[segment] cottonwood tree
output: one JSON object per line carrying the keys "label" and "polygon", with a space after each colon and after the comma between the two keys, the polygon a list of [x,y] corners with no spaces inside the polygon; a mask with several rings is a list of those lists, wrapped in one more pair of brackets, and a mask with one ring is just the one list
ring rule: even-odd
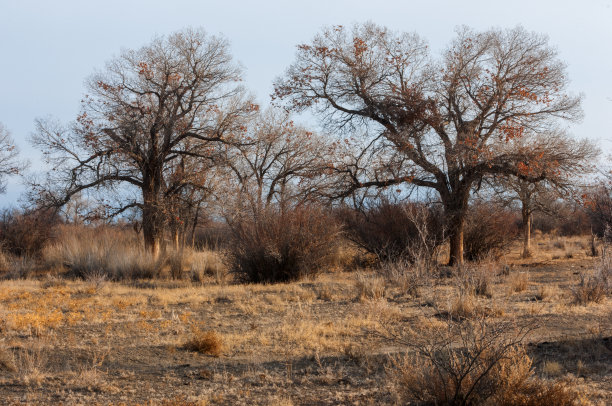
{"label": "cottonwood tree", "polygon": [[347,194],[359,188],[407,184],[434,189],[443,203],[450,241],[450,264],[461,263],[463,259],[463,231],[470,192],[488,174],[506,174],[533,181],[545,179],[558,169],[555,147],[539,141],[542,133],[553,134],[560,120],[577,120],[581,116],[580,97],[568,95],[565,67],[545,37],[520,28],[479,32],[462,27],[440,59],[430,59],[426,44],[416,34],[397,34],[369,22],[349,28],[340,26],[324,29],[311,43],[298,46],[296,59],[284,76],[275,82],[275,97],[285,101],[291,109],[299,111],[310,108],[320,115],[328,128],[364,135],[357,144],[361,146],[358,156],[369,168],[339,162],[334,170],[351,184]]}
{"label": "cottonwood tree", "polygon": [[0,125],[0,193],[4,193],[6,189],[6,178],[10,176],[19,174],[26,166],[25,162],[19,161],[19,152],[9,132],[1,122]]}
{"label": "cottonwood tree", "polygon": [[[335,144],[301,126],[295,124],[287,112],[271,108],[255,116],[248,125],[241,142],[226,146],[224,162],[230,172],[227,176],[229,188],[222,196],[226,206],[230,208],[232,216],[246,215],[254,218],[274,207],[281,211],[301,205],[318,202],[332,189],[333,179],[327,176],[335,149]],[[235,202],[229,206],[228,197]]]}
{"label": "cottonwood tree", "polygon": [[[241,71],[232,60],[226,39],[206,35],[203,31],[187,29],[165,37],[160,37],[138,50],[126,50],[106,64],[105,69],[91,77],[87,84],[88,92],[82,103],[82,111],[74,124],[62,127],[51,120],[39,120],[33,142],[41,148],[55,167],[46,183],[36,185],[35,191],[47,204],[61,206],[82,190],[97,191],[102,199],[114,195],[119,202],[108,209],[108,215],[117,215],[131,209],[140,210],[145,247],[157,256],[175,194],[186,184],[197,187],[190,176],[176,177],[176,167],[193,167],[186,161],[210,159],[219,143],[230,143],[242,129],[241,121],[256,109],[240,87]],[[129,194],[130,189],[136,189],[136,193]]]}

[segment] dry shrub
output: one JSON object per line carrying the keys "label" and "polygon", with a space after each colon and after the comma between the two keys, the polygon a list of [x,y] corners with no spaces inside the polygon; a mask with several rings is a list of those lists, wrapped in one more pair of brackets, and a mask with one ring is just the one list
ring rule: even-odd
{"label": "dry shrub", "polygon": [[195,327],[192,330],[191,338],[184,344],[184,348],[190,351],[194,351],[218,357],[223,353],[224,345],[222,338],[216,331],[203,331]]}
{"label": "dry shrub", "polygon": [[0,244],[5,252],[18,256],[38,256],[45,245],[53,236],[55,229],[59,224],[59,219],[53,211],[49,210],[41,210],[23,211],[15,209],[6,209],[0,215]]}
{"label": "dry shrub", "polygon": [[484,202],[477,202],[470,207],[467,215],[464,233],[464,258],[470,261],[478,260],[488,256],[499,256],[512,244],[517,237],[519,232],[515,215],[507,209],[502,208],[492,203]]}
{"label": "dry shrub", "polygon": [[610,231],[612,227],[612,185],[608,179],[608,181],[602,180],[599,184],[588,188],[588,191],[585,196],[585,204],[587,213],[590,219],[591,227],[592,230],[598,237],[603,238],[609,241],[611,236]]}
{"label": "dry shrub", "polygon": [[549,384],[535,378],[531,360],[526,354],[521,344],[526,335],[534,328],[529,325],[518,325],[509,321],[491,324],[484,318],[458,323],[450,321],[418,330],[413,329],[403,333],[391,332],[391,339],[406,346],[410,351],[404,356],[395,358],[386,370],[395,383],[397,394],[401,401],[443,405],[465,405],[484,404],[507,405],[545,405],[556,404],[567,405],[574,404],[577,395],[556,384]]}
{"label": "dry shrub", "polygon": [[603,301],[610,291],[609,283],[610,282],[598,275],[591,276],[587,276],[584,274],[580,274],[580,281],[577,286],[572,289],[572,292],[575,304],[584,305],[592,302],[599,303]]}
{"label": "dry shrub", "polygon": [[9,271],[10,267],[11,260],[10,255],[6,254],[1,248],[1,245],[0,248],[0,274],[4,273],[8,271]]}
{"label": "dry shrub", "polygon": [[364,212],[350,209],[340,210],[338,214],[347,229],[348,238],[365,250],[377,256],[381,262],[394,262],[400,260],[412,262],[425,258],[431,261],[437,249],[444,241],[444,229],[442,217],[435,207],[414,203],[392,203],[384,200]]}
{"label": "dry shrub", "polygon": [[272,210],[262,213],[254,219],[246,219],[233,224],[233,243],[229,250],[231,269],[239,281],[250,283],[271,283],[297,280],[317,273],[330,263],[336,251],[336,247],[340,239],[340,226],[321,209],[313,207],[299,207],[281,213]]}
{"label": "dry shrub", "polygon": [[550,287],[549,287],[545,285],[539,287],[535,295],[535,299],[539,301],[542,301],[552,296],[553,293]]}
{"label": "dry shrub", "polygon": [[37,260],[29,255],[19,256],[8,254],[2,254],[2,261],[0,264],[0,279],[23,279],[27,278],[40,267]]}
{"label": "dry shrub", "polygon": [[22,383],[27,386],[40,386],[43,381],[47,378],[48,374],[47,363],[48,365],[48,357],[43,351],[43,347],[40,345],[36,345],[28,349],[23,349],[16,354],[14,358],[14,364],[15,368],[14,372]]}

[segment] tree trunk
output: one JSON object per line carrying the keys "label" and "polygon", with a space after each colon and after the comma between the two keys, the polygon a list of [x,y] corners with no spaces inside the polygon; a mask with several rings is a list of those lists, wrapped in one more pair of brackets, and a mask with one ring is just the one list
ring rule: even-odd
{"label": "tree trunk", "polygon": [[523,247],[522,258],[528,258],[532,256],[530,248],[531,231],[532,217],[530,212],[523,206],[522,212],[523,234]]}
{"label": "tree trunk", "polygon": [[142,227],[144,240],[145,250],[149,252],[154,258],[158,257],[160,253],[161,229],[156,223],[156,215],[151,212],[155,210],[147,209],[146,206],[143,210],[143,225]]}
{"label": "tree trunk", "polygon": [[461,218],[454,219],[449,225],[449,233],[450,249],[449,266],[460,265],[464,264],[463,253],[464,248],[463,244],[464,230],[464,225],[465,221],[462,215]]}
{"label": "tree trunk", "polygon": [[160,208],[160,204],[158,200],[158,196],[157,189],[153,181],[144,184],[149,187],[143,188],[143,198],[142,221],[142,227],[145,249],[146,251],[150,252],[153,257],[156,258],[160,255],[161,241],[163,236],[164,216]]}
{"label": "tree trunk", "polygon": [[448,229],[449,239],[450,245],[449,266],[460,265],[464,264],[464,229],[469,197],[469,189],[456,193],[451,201],[445,204],[445,210],[446,222]]}
{"label": "tree trunk", "polygon": [[172,230],[171,234],[173,246],[175,251],[178,252],[180,247],[179,238],[179,231],[178,226],[176,226],[172,228]]}

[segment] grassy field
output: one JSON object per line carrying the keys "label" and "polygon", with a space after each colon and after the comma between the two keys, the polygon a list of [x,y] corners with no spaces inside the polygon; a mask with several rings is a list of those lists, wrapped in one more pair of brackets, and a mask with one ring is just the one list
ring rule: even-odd
{"label": "grassy field", "polygon": [[581,404],[607,405],[612,397],[612,300],[606,296],[597,301],[581,300],[580,282],[602,266],[602,258],[587,257],[588,239],[538,236],[534,242],[535,256],[528,260],[519,259],[520,246],[504,257],[469,266],[462,272],[445,271],[434,277],[416,276],[389,268],[385,274],[368,269],[328,272],[309,280],[278,285],[235,285],[217,275],[194,282],[155,279],[120,283],[92,277],[85,281],[48,277],[0,281],[0,398],[3,404],[140,404],[195,405],[216,404],[307,405],[348,404],[369,405],[402,403],[406,375],[403,355],[411,350],[405,339],[417,330],[421,338],[444,331],[449,316],[462,323],[484,320],[491,324],[513,322],[530,330],[522,342],[536,377],[543,382],[557,382],[578,393],[574,402]]}

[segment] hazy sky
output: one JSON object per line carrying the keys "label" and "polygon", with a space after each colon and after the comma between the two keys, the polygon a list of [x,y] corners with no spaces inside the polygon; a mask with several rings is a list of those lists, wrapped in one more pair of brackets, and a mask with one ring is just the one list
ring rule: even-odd
{"label": "hazy sky", "polygon": [[[36,117],[53,116],[65,122],[75,119],[84,90],[84,80],[123,48],[137,48],[148,43],[155,34],[166,34],[188,26],[202,27],[211,34],[222,34],[230,41],[233,54],[245,69],[245,83],[256,95],[261,103],[268,103],[274,78],[282,74],[293,59],[296,45],[310,40],[322,26],[371,21],[395,30],[416,32],[428,41],[434,53],[442,51],[453,37],[455,26],[465,25],[478,29],[513,27],[519,24],[530,30],[547,34],[563,60],[567,62],[572,91],[584,94],[584,121],[570,127],[575,136],[595,139],[606,152],[612,151],[612,131],[610,127],[612,115],[612,0],[507,1],[475,0],[349,1],[345,0],[275,1],[99,0],[61,1],[0,0],[0,120],[11,132],[22,152],[36,167],[41,157],[26,144]],[[0,196],[0,207],[15,203],[20,192],[19,179],[9,181],[8,193]]]}

